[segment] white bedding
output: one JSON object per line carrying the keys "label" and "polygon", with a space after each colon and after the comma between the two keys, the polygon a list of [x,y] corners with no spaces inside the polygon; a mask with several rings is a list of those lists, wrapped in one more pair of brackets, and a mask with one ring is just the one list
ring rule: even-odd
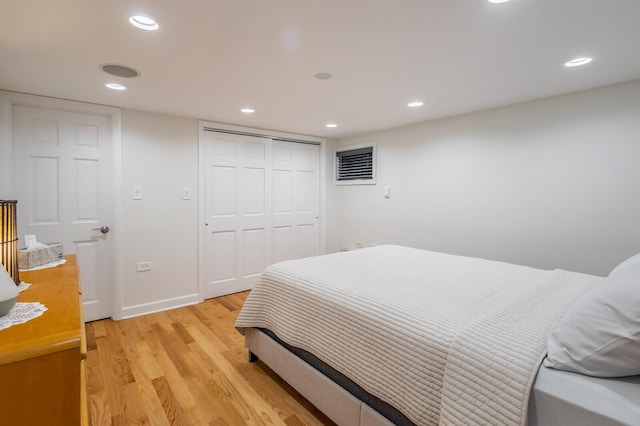
{"label": "white bedding", "polygon": [[529,404],[528,426],[544,426],[551,425],[574,426],[593,426],[636,425],[640,424],[640,376],[635,376],[616,378],[598,378],[570,372],[556,370],[541,366],[537,374]]}
{"label": "white bedding", "polygon": [[238,317],[236,324],[240,331],[245,327],[267,328],[288,344],[307,350],[345,375],[369,392],[394,406],[416,424],[524,424],[530,388],[544,354],[546,340],[569,305],[602,278],[559,270],[547,271],[509,264],[437,253],[396,246],[380,246],[372,248],[280,263],[268,268],[256,284]]}

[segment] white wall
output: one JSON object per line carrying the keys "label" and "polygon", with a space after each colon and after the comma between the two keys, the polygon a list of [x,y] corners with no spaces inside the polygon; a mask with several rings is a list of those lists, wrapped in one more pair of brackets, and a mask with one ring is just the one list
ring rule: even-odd
{"label": "white wall", "polygon": [[[640,250],[640,80],[632,82],[394,129],[339,141],[339,147],[373,141],[377,143],[377,186],[331,187],[336,201],[337,245],[330,248],[353,247],[355,241],[380,244],[393,243],[446,252],[518,263],[548,269],[555,267],[605,276],[615,264]],[[392,199],[383,198],[383,189],[388,184],[392,189]]]}
{"label": "white wall", "polygon": [[335,252],[339,250],[341,242],[339,233],[338,214],[338,204],[336,198],[338,194],[333,190],[334,178],[334,159],[337,141],[330,139],[326,139],[324,155],[324,164],[326,165],[324,187],[326,188],[324,195],[325,208],[324,211],[324,219],[323,223],[324,227],[325,242],[324,249],[325,253]]}
{"label": "white wall", "polygon": [[[198,120],[127,110],[122,110],[122,204],[124,232],[123,273],[123,316],[127,316],[198,301]],[[136,272],[136,263],[141,261],[152,261],[152,270],[147,272]],[[135,184],[143,188],[143,200],[132,200],[132,188]],[[182,200],[182,187],[191,187],[191,200]]]}

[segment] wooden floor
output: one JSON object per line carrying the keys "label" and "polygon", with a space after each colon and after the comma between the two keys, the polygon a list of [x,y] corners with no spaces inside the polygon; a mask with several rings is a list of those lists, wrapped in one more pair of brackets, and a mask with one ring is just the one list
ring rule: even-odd
{"label": "wooden floor", "polygon": [[243,337],[232,326],[248,292],[208,300],[201,304],[121,321],[103,320],[87,324],[88,354],[86,365],[90,423],[95,426],[110,425],[239,425],[248,424],[325,425],[333,423],[323,415],[262,363],[249,363]]}

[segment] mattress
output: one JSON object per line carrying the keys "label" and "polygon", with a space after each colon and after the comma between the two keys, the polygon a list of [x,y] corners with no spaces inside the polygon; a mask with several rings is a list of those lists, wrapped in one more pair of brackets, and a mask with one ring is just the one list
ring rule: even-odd
{"label": "mattress", "polygon": [[346,376],[374,396],[391,405],[416,424],[450,424],[479,423],[525,424],[530,391],[544,353],[545,341],[569,305],[599,281],[598,277],[558,270],[546,271],[498,262],[448,255],[396,246],[382,246],[369,249],[286,262],[269,267],[255,285],[235,323],[241,333],[246,326],[270,329],[285,343],[307,351]]}

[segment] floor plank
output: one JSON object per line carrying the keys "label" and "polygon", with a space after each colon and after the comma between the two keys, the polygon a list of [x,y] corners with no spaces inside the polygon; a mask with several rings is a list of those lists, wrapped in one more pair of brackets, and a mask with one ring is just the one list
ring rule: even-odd
{"label": "floor plank", "polygon": [[334,424],[262,363],[248,363],[243,337],[232,327],[248,291],[205,301],[200,304],[120,321],[102,320],[87,324],[88,352],[86,365],[90,423],[95,426],[110,425],[259,425],[263,424],[284,425],[332,425]]}

